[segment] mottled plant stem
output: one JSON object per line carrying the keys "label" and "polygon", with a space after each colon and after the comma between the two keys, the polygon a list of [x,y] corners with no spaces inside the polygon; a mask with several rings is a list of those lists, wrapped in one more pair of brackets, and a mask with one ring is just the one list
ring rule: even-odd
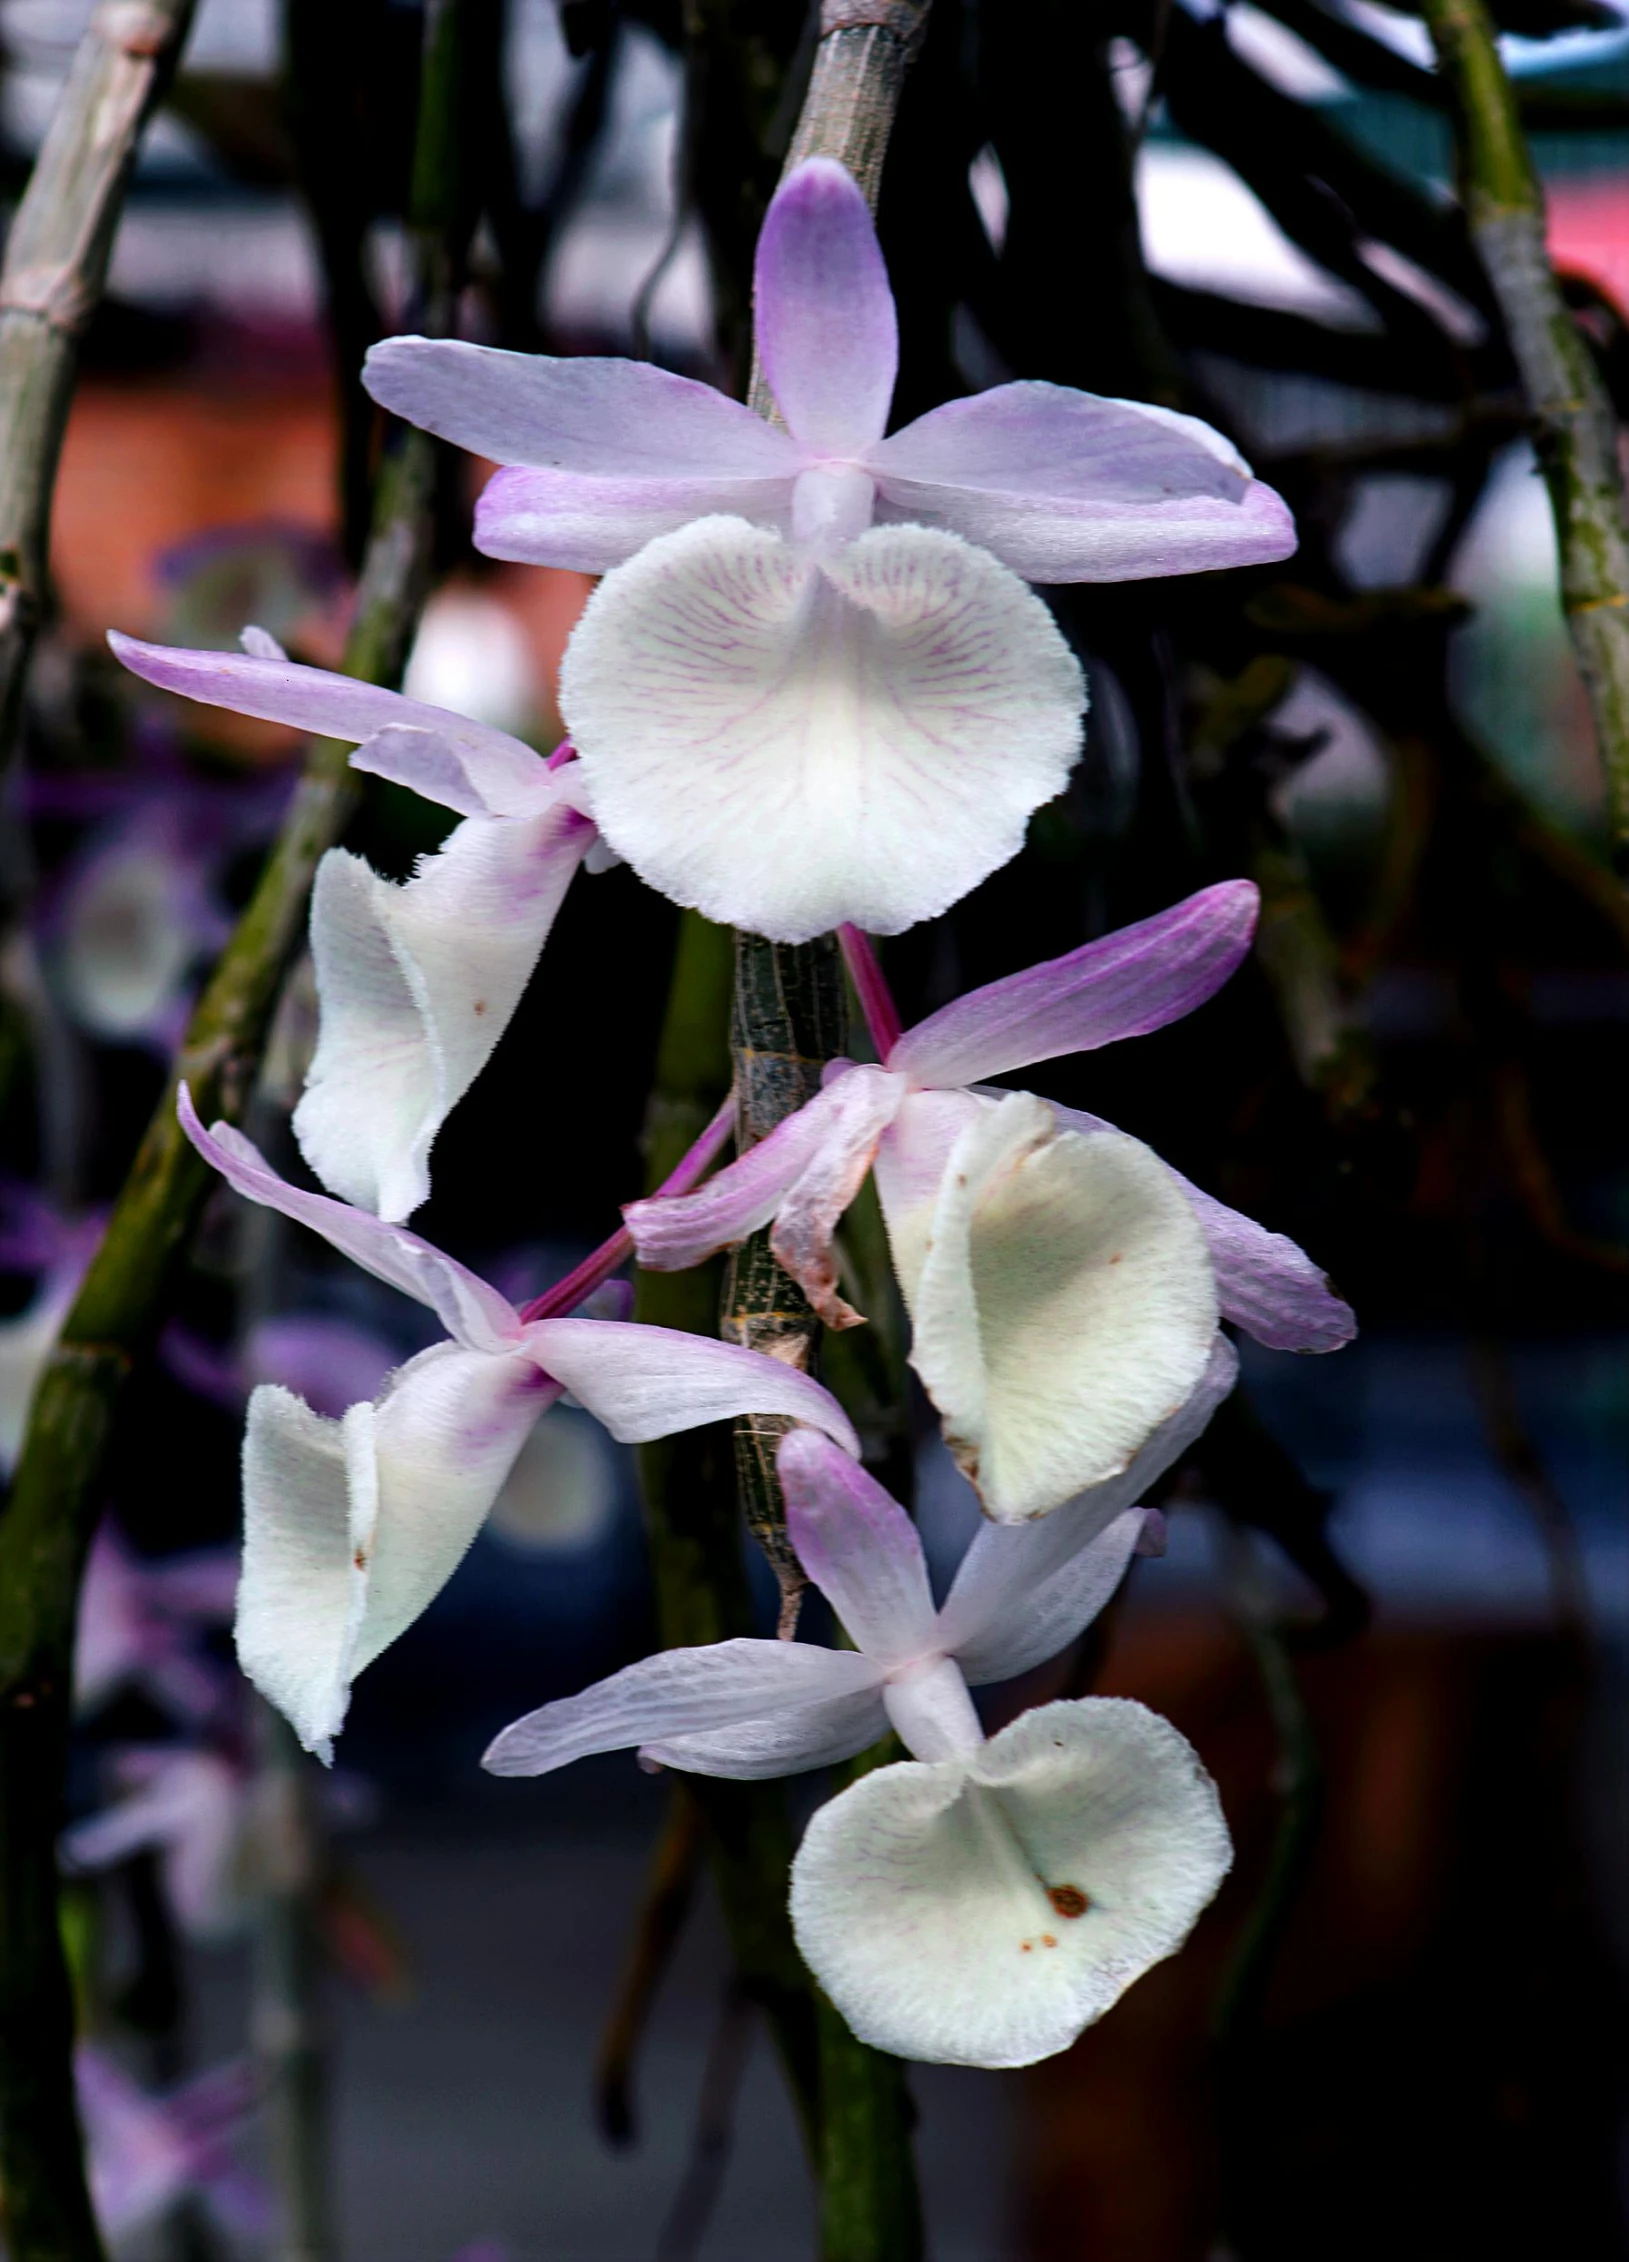
{"label": "mottled plant stem", "polygon": [[[177,1083],[188,1082],[204,1118],[238,1119],[247,1103],[285,969],[300,939],[315,866],[343,829],[356,795],[345,744],[315,741],[257,886],[195,1010],[178,1058],[57,1345],[38,1382],[8,1507],[0,1523],[0,2176],[11,2262],[101,2262],[102,2250],[86,2191],[72,2077],[73,2011],[57,1927],[55,1849],[67,1757],[74,1629],[82,1570],[101,1504],[101,1480],[123,1384],[150,1346],[164,1316],[168,1287],[214,1179],[181,1133],[174,1114]],[[375,683],[398,682],[430,574],[433,443],[418,431],[403,431],[383,462],[345,670]]]}
{"label": "mottled plant stem", "polygon": [[[735,941],[735,977],[731,1037],[737,1096],[737,1143],[743,1152],[818,1093],[823,1066],[843,1050],[846,1017],[841,960],[834,935],[793,947],[738,932]],[[775,1261],[766,1230],[751,1236],[730,1259],[720,1330],[730,1339],[797,1368],[809,1369],[817,1353],[821,1325],[803,1292]],[[790,1424],[782,1417],[748,1416],[737,1420],[735,1434],[739,1497],[748,1524],[775,1572],[782,1599],[780,1632],[788,1639],[794,1633],[805,1579],[786,1535],[775,1461],[777,1441]]]}
{"label": "mottled plant stem", "polygon": [[19,728],[24,680],[45,605],[50,507],[77,366],[78,344],[102,296],[109,259],[142,130],[171,74],[191,21],[195,0],[100,0],[89,21],[8,235],[0,275],[0,773],[8,766]]}
{"label": "mottled plant stem", "polygon": [[1550,495],[1560,551],[1562,603],[1591,711],[1608,791],[1616,864],[1629,880],[1629,507],[1612,406],[1599,370],[1562,297],[1547,250],[1544,195],[1483,0],[1424,0],[1423,7],[1454,113],[1461,194],[1476,248],[1500,308],[1532,418],[1534,442]]}
{"label": "mottled plant stem", "polygon": [[[920,2211],[909,2139],[910,2108],[901,2063],[869,2050],[824,2006],[819,2021],[820,2252],[823,2262],[908,2262],[921,2251]],[[823,1065],[842,1050],[846,1010],[841,955],[834,934],[791,946],[737,933],[731,1037],[742,1149],[759,1140],[818,1091]],[[925,28],[929,0],[821,0],[821,36],[786,162],[787,172],[812,155],[835,158],[848,168],[875,209],[890,134],[909,62]],[[807,1300],[774,1260],[765,1234],[757,1234],[731,1260],[720,1331],[795,1366],[808,1369],[816,1360],[820,1325]],[[744,1513],[776,1572],[782,1595],[781,1634],[794,1631],[803,1576],[787,1539],[773,1452],[782,1424],[748,1418],[735,1427],[738,1480]],[[748,402],[761,415],[775,414],[761,366],[754,366]]]}
{"label": "mottled plant stem", "polygon": [[[706,1822],[708,1856],[742,1989],[763,2011],[784,2067],[812,2160],[819,2146],[819,2057],[812,1987],[792,1937],[786,1897],[793,1842],[780,1786],[773,1782],[733,1782],[697,1776],[688,1787]],[[750,1632],[754,1619],[738,1539],[729,1430],[715,1425],[639,1447],[638,1458],[661,1643],[667,1648],[705,1644]],[[729,1026],[733,958],[730,932],[686,911],[682,916],[646,1126],[646,1187],[654,1191],[693,1144],[731,1085]],[[716,1262],[683,1272],[639,1272],[635,1316],[647,1322],[709,1335],[717,1324],[722,1267]]]}

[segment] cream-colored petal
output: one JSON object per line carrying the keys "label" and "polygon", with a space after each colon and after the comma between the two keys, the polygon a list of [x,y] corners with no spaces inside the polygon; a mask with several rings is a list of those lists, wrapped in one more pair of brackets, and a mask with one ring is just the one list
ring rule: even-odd
{"label": "cream-colored petal", "polygon": [[971,1758],[885,1767],[866,1776],[814,1815],[794,1864],[791,1905],[798,1945],[819,1982],[861,2040],[902,2057],[990,2067],[1023,2066],[1065,2048],[1147,1969],[1179,1948],[1230,1866],[1231,1847],[1215,1789],[1195,1752],[1168,1722],[1128,1700],[1090,1699],[1051,1704],[1026,1713]]}
{"label": "cream-colored petal", "polygon": [[953,1146],[939,1188],[920,1271],[907,1286],[913,1324],[912,1362],[941,1415],[947,1443],[997,1522],[1039,1516],[1125,1467],[1156,1428],[1187,1400],[1206,1368],[1218,1322],[1216,1291],[1202,1230],[1164,1165],[1143,1145],[1118,1133],[1083,1134],[1060,1128],[1052,1108],[1032,1095],[1014,1092],[972,1120]]}

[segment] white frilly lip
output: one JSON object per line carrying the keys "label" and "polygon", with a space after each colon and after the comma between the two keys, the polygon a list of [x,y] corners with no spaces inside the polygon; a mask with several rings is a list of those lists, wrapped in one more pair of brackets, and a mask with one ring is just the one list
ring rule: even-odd
{"label": "white frilly lip", "polygon": [[1085,679],[1044,605],[1010,572],[957,536],[915,527],[877,528],[819,558],[742,519],[707,518],[652,543],[599,585],[574,633],[562,666],[560,696],[596,824],[612,846],[652,887],[715,920],[793,942],[849,922],[889,935],[945,909],[1018,852],[1030,814],[1063,788],[1080,748]]}
{"label": "white frilly lip", "polygon": [[1027,2065],[1065,2048],[1151,1966],[1180,1947],[1229,1868],[1232,1850],[1215,1788],[1194,1751],[1169,1723],[1130,1700],[1089,1699],[1053,1703],[1025,1713],[975,1753],[932,1763],[910,1762],[873,1771],[817,1811],[793,1865],[791,1911],[798,1945],[820,1984],[861,2041],[906,2058],[995,2068]]}

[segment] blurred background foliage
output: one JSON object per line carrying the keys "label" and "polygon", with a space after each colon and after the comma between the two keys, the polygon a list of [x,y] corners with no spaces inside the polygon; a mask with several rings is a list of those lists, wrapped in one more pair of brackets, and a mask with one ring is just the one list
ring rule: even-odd
{"label": "blurred background foliage", "polygon": [[[1264,571],[1046,593],[1092,681],[1085,759],[1004,873],[884,953],[905,1016],[1238,872],[1264,895],[1253,962],[1193,1021],[1034,1080],[1146,1137],[1200,1184],[1303,1241],[1358,1308],[1364,1339],[1334,1362],[1249,1355],[1242,1389],[1172,1486],[1173,1542],[1082,1651],[996,1703],[1115,1689],[1168,1709],[1221,1778],[1241,1867],[1194,1944],[1063,2059],[1024,2078],[936,2077],[922,2086],[930,2232],[938,2255],[1165,2259],[1620,2253],[1624,2236],[1625,1469],[1629,1174],[1629,901],[1610,871],[1599,772],[1556,593],[1555,541],[1506,337],[1451,190],[1451,133],[1420,20],[1369,0],[937,0],[900,112],[878,215],[903,330],[896,418],[1015,375],[1169,404],[1211,419],[1294,506],[1300,552]],[[224,646],[250,618],[322,665],[338,660],[382,437],[356,369],[405,315],[421,16],[402,0],[209,0],[137,176],[74,407],[55,516],[53,618],[36,660],[2,866],[0,1443],[14,1455],[31,1374],[160,1086],[192,992],[250,884],[292,773],[288,734],[160,701],[112,668],[104,628]],[[576,2166],[578,2102],[656,1809],[627,1771],[501,1794],[474,1773],[486,1731],[649,1646],[652,1619],[632,1468],[568,1410],[548,1419],[458,1580],[360,1686],[345,1759],[385,1790],[384,1817],[326,1888],[328,1951],[362,1991],[342,2019],[340,2181],[354,2255],[439,2256],[486,2222],[522,2254],[642,2254],[680,2165],[719,2154],[732,2064],[712,1933],[686,1951],[645,2076],[652,2119],[639,2168]],[[527,351],[639,353],[740,392],[750,351],[749,260],[813,50],[804,0],[470,0],[462,124],[471,243],[460,332]],[[677,917],[622,870],[573,889],[522,1014],[442,1139],[425,1233],[524,1289],[600,1237],[637,1186]],[[231,1540],[241,1402],[254,1379],[321,1379],[342,1405],[419,1340],[400,1306],[306,1242],[213,1208],[158,1356],[128,1396],[109,1516],[139,1559]],[[1547,192],[1556,265],[1620,414],[1629,411],[1629,22],[1583,0],[1510,0],[1496,11]],[[482,561],[468,546],[472,467],[440,461],[438,579],[407,688],[552,744],[554,670],[587,583]],[[101,2022],[173,2081],[238,2013],[242,1950],[187,1948],[140,1858],[97,1891],[81,1956]],[[740,2102],[744,2136],[706,2254],[800,2253],[807,2239],[794,2139],[760,2058]],[[86,10],[70,0],[0,6],[0,184],[18,190]],[[74,1799],[90,1812],[116,1748],[199,1733],[129,1684],[89,1712]],[[348,837],[398,875],[436,841],[437,812],[381,786]],[[543,1933],[534,2044],[504,2028],[487,1924]],[[310,990],[295,975],[256,1106],[275,1149],[310,1040]],[[972,1508],[918,1420],[920,1513],[937,1564],[953,1561]],[[166,2256],[260,2251],[192,2194],[141,2232]],[[418,1961],[417,2010],[379,2007]],[[243,1723],[209,1735],[248,1769]]]}

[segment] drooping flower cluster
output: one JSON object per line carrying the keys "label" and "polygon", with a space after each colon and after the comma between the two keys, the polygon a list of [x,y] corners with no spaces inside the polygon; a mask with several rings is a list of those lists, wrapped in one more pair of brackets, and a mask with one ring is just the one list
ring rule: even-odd
{"label": "drooping flower cluster", "polygon": [[[902,1033],[865,940],[942,911],[1009,858],[1078,755],[1082,670],[1030,582],[1133,578],[1271,561],[1294,547],[1288,513],[1218,435],[1188,417],[1039,384],[1005,385],[887,432],[898,350],[893,303],[866,205],[840,166],[811,161],[775,197],[757,249],[757,343],[782,424],[643,363],[522,357],[442,340],[393,339],[370,356],[366,382],[383,405],[500,462],[477,511],[476,541],[491,554],[604,573],[565,655],[560,702],[571,736],[549,760],[485,724],[295,663],[256,629],[239,656],[113,641],[128,666],[171,692],[356,741],[355,766],[409,786],[459,817],[443,847],[399,887],[341,849],[324,859],[311,912],[321,1031],[293,1129],[324,1194],[284,1180],[238,1132],[180,1107],[189,1138],[235,1190],[296,1220],[436,1314],[447,1334],[337,1416],[266,1384],[249,1401],[237,1642],[245,1671],[326,1758],[357,1674],[422,1613],[470,1545],[541,1414],[566,1391],[620,1440],[652,1438],[739,1413],[784,1417],[778,1462],[792,1544],[856,1648],[742,1640],[655,1656],[506,1730],[487,1763],[515,1775],[631,1744],[660,1764],[723,1775],[777,1775],[850,1758],[892,1725],[914,1758],[870,1773],[819,1811],[796,1858],[791,1906],[805,1957],[860,2036],[905,2055],[1015,2065],[1059,2048],[1186,1935],[1231,1858],[1214,1787],[1177,1732],[1138,1705],[1089,1699],[1039,1708],[985,1741],[967,1688],[1025,1671],[1076,1638],[1159,1530],[1140,1498],[1198,1435],[1237,1371],[1224,1321],[1280,1348],[1333,1349],[1352,1317],[1298,1248],[1198,1191],[1134,1137],[990,1078],[1158,1029],[1211,997],[1249,949],[1257,897],[1241,880],[963,998]],[[428,1194],[432,1142],[503,1036],[576,869],[621,859],[674,900],[785,943],[841,928],[879,1060],[831,1062],[821,1094],[709,1181],[728,1115],[586,1265],[522,1308],[402,1225]],[[851,1421],[824,1387],[784,1363],[720,1342],[629,1324],[615,1276],[631,1249],[647,1267],[685,1267],[769,1224],[777,1256],[834,1328],[860,1321],[840,1292],[839,1221],[873,1171],[912,1328],[911,1360],[988,1517],[937,1611],[910,1520],[863,1471]]]}

